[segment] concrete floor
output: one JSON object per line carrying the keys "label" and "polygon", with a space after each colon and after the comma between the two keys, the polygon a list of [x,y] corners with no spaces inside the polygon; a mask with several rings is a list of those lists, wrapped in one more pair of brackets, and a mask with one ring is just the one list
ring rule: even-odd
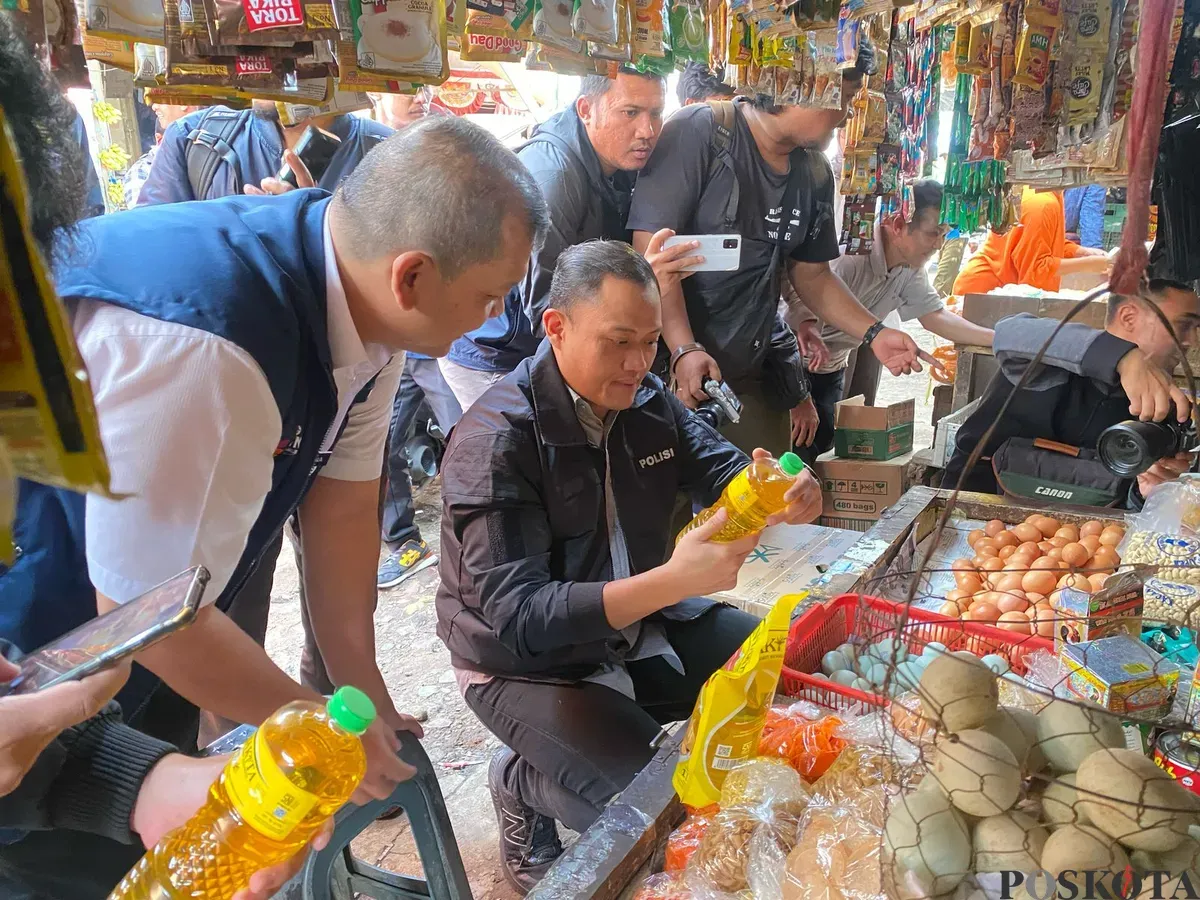
{"label": "concrete floor", "polygon": [[[517,896],[503,883],[498,866],[498,832],[486,783],[487,763],[498,744],[466,707],[458,691],[447,651],[435,633],[434,595],[439,581],[435,567],[422,571],[397,588],[381,592],[376,620],[378,661],[398,710],[426,718],[424,747],[440,773],[441,784],[476,900],[513,900]],[[297,678],[302,641],[297,592],[297,574],[290,546],[285,540],[276,575],[266,649],[285,671]],[[421,866],[405,821],[377,822],[354,843],[355,854],[367,861],[402,874],[419,875]],[[932,406],[928,375],[895,378],[884,371],[876,402],[884,404],[911,397],[916,399],[915,447],[924,447],[932,444],[933,430],[929,424]],[[417,491],[417,520],[424,538],[436,548],[439,540],[440,496],[436,482]],[[936,339],[914,322],[905,326],[926,351],[934,348]]]}

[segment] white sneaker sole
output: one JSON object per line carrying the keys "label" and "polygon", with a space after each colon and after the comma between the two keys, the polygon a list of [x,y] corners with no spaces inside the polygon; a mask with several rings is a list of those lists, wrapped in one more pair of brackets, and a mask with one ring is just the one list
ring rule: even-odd
{"label": "white sneaker sole", "polygon": [[399,585],[414,575],[425,569],[434,565],[439,562],[439,555],[435,553],[426,557],[409,569],[404,572],[397,578],[384,583],[377,583],[378,589],[388,589]]}

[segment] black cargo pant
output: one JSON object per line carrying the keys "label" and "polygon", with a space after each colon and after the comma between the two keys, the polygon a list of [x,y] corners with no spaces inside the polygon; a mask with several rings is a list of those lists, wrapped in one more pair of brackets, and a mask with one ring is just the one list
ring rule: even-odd
{"label": "black cargo pant", "polygon": [[651,743],[666,723],[688,718],[704,681],[731,657],[759,622],[755,616],[721,604],[689,622],[665,622],[665,632],[686,672],[681,675],[661,657],[629,662],[627,668],[635,688],[636,700],[611,688],[594,683],[556,684],[500,679],[467,688],[465,700],[487,728],[520,757],[509,770],[510,783],[505,786],[530,807],[580,833],[590,826],[613,796],[624,790],[655,755]]}

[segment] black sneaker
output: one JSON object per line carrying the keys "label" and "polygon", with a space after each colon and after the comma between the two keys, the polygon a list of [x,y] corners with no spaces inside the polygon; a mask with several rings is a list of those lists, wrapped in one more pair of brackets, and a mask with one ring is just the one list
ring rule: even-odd
{"label": "black sneaker", "polygon": [[398,585],[413,575],[437,563],[439,558],[423,540],[416,539],[407,541],[387,556],[379,566],[377,576],[377,587],[381,589],[390,588]]}
{"label": "black sneaker", "polygon": [[510,886],[522,896],[528,894],[540,881],[554,862],[563,852],[555,821],[530,809],[506,785],[508,772],[519,756],[506,747],[497,751],[489,766],[488,783],[501,833],[500,846],[503,874]]}

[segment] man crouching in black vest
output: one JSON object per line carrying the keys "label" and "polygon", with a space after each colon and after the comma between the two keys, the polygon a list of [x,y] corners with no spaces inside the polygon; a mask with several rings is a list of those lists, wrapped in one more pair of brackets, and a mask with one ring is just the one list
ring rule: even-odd
{"label": "man crouching in black vest", "polygon": [[[1191,347],[1200,316],[1200,297],[1186,284],[1166,279],[1151,279],[1141,296],[1111,294],[1109,298],[1105,331],[1070,322],[1055,334],[1060,321],[1020,314],[999,321],[995,328],[993,348],[1001,369],[993,378],[977,407],[957,432],[955,449],[940,486],[992,493],[1000,492],[1035,501],[1140,509],[1150,489],[1185,472],[1192,461],[1187,453],[1164,457],[1133,479],[1110,472],[1097,450],[1098,440],[1107,428],[1132,418],[1162,422],[1170,416],[1184,423],[1191,413],[1191,403],[1170,377],[1180,361],[1178,346],[1161,319],[1165,318],[1184,349]],[[991,428],[979,461],[964,475],[969,456]],[[1036,369],[1029,373],[1021,390],[1015,390],[1044,344],[1047,350]]]}
{"label": "man crouching in black vest", "polygon": [[[438,634],[449,647],[466,703],[506,746],[492,761],[489,781],[500,824],[504,873],[520,893],[530,891],[561,851],[554,820],[582,832],[653,757],[651,745],[662,724],[688,717],[703,682],[733,654],[757,623],[755,617],[704,597],[732,587],[757,535],[726,544],[711,540],[726,518],[724,512],[687,535],[672,551],[671,517],[677,490],[708,506],[751,460],[671,396],[650,372],[662,327],[658,286],[649,263],[625,243],[597,241],[569,248],[559,257],[542,322],[547,337],[536,354],[481,397],[456,425],[443,461],[442,583],[437,596]],[[804,470],[787,493],[788,507],[768,522],[804,523],[818,515],[821,497],[816,479]]]}

